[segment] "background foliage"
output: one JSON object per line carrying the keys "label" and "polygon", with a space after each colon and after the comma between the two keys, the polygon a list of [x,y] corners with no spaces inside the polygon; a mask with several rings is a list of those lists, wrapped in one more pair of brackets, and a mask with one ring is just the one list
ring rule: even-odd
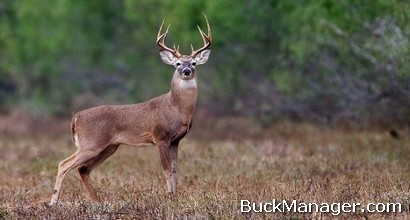
{"label": "background foliage", "polygon": [[214,39],[211,58],[208,64],[200,67],[198,76],[200,81],[200,106],[216,113],[235,113],[249,115],[264,119],[286,116],[298,119],[310,119],[331,123],[345,120],[358,121],[377,119],[392,121],[410,122],[410,83],[409,40],[410,32],[409,19],[410,3],[401,0],[349,1],[320,0],[316,1],[248,1],[244,0],[232,2],[227,0],[211,1],[187,0],[176,1],[164,0],[115,0],[86,1],[74,0],[1,0],[0,5],[0,104],[2,109],[25,108],[37,115],[69,115],[74,111],[99,104],[136,102],[145,100],[168,91],[172,68],[160,62],[155,43],[156,33],[163,18],[172,25],[167,44],[179,44],[183,52],[188,52],[190,42],[198,47],[202,44],[196,25],[205,26],[201,12],[206,13],[211,23]]}

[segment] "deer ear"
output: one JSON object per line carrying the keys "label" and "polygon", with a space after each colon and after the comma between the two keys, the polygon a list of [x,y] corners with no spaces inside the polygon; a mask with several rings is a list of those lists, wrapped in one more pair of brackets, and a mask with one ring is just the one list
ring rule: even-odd
{"label": "deer ear", "polygon": [[207,50],[204,50],[198,54],[197,54],[195,58],[194,58],[197,63],[197,65],[203,64],[207,62],[208,59],[211,52],[211,50],[209,49],[205,49]]}
{"label": "deer ear", "polygon": [[174,65],[174,63],[175,63],[177,59],[170,51],[164,50],[160,50],[159,52],[162,60],[164,60],[162,61],[169,65]]}

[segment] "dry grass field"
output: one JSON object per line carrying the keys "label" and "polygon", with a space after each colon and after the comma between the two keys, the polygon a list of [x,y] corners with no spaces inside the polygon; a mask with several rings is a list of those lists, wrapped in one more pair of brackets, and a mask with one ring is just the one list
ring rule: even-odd
{"label": "dry grass field", "polygon": [[[301,123],[278,122],[263,129],[249,119],[233,120],[210,125],[195,123],[193,131],[181,143],[179,153],[179,191],[175,196],[168,197],[156,147],[139,148],[123,146],[110,158],[93,172],[91,176],[104,202],[99,205],[91,202],[76,170],[70,172],[64,182],[60,203],[51,207],[46,204],[52,193],[58,162],[70,155],[76,150],[69,134],[68,125],[66,134],[36,132],[36,134],[2,134],[0,140],[0,187],[0,219],[336,219],[408,219],[410,203],[410,144],[409,131],[405,129],[399,130],[400,138],[393,138],[388,130],[376,129],[343,129],[327,128]],[[314,212],[310,213],[281,212],[269,213],[240,213],[240,201],[245,199],[254,202],[271,202],[272,199],[289,201],[325,203],[401,203],[402,213],[395,212],[373,213],[368,212],[342,213],[338,215]]]}

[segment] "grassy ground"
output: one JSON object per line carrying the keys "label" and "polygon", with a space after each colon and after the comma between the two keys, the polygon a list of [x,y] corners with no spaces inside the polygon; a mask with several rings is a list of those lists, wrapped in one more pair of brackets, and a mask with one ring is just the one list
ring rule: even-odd
{"label": "grassy ground", "polygon": [[[266,129],[251,125],[252,121],[244,120],[238,124],[216,124],[211,128],[203,128],[197,122],[192,133],[181,142],[179,154],[179,192],[170,199],[165,192],[165,182],[160,165],[157,149],[153,147],[137,148],[126,146],[120,147],[116,154],[95,170],[91,176],[104,202],[99,205],[91,202],[76,170],[71,171],[65,180],[59,205],[50,207],[44,203],[51,197],[58,162],[69,156],[76,150],[69,134],[61,135],[3,135],[0,139],[0,184],[1,188],[0,201],[0,219],[182,219],[334,219],[409,219],[410,193],[410,140],[408,131],[401,131],[399,139],[393,138],[387,131],[366,131],[355,129],[332,129],[297,123],[281,122]],[[335,216],[323,213],[295,213],[291,212],[279,213],[240,213],[240,201],[245,199],[255,202],[271,202],[271,199],[304,202],[330,203],[339,202],[366,204],[370,202],[398,202],[402,204],[402,213],[346,213]]]}

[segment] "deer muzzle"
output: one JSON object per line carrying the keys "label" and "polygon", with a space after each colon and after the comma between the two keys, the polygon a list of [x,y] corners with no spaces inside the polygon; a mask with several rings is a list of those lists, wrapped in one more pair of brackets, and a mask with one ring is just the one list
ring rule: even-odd
{"label": "deer muzzle", "polygon": [[183,69],[182,72],[184,77],[190,77],[192,74],[192,70],[189,68],[187,67]]}

